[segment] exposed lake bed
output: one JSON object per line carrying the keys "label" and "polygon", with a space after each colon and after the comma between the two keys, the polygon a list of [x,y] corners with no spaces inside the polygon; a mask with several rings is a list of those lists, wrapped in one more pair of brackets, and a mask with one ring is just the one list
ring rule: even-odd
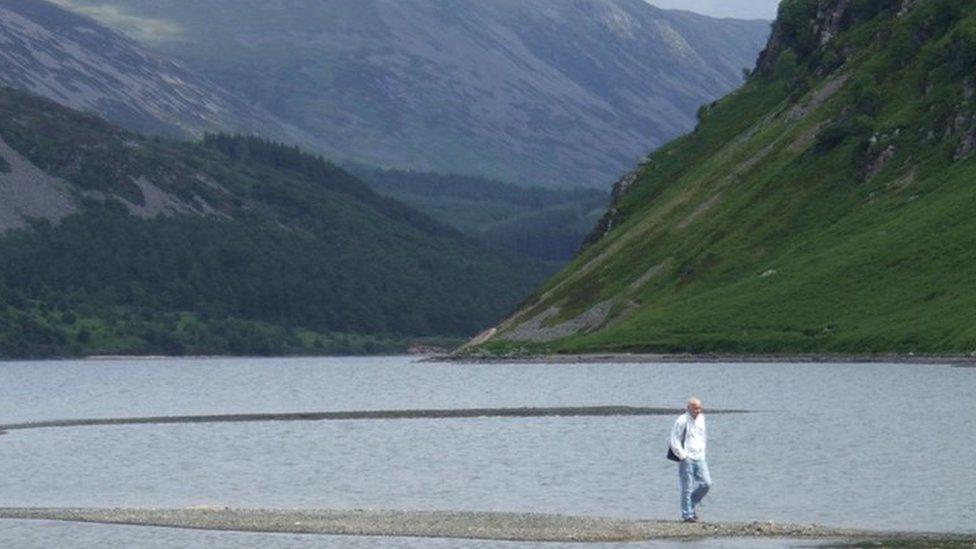
{"label": "exposed lake bed", "polygon": [[[455,364],[417,363],[406,357],[343,359],[240,359],[0,363],[0,425],[63,419],[410,410],[675,408],[691,393],[704,398],[707,416],[712,408],[756,412],[710,416],[710,456],[716,488],[704,508],[707,523],[823,524],[828,531],[925,531],[957,536],[975,534],[976,504],[972,495],[954,488],[976,485],[973,468],[958,465],[958,456],[971,455],[976,422],[971,404],[972,369],[896,364],[568,364],[546,369],[534,364],[485,364],[472,368]],[[448,513],[462,511],[614,518],[631,523],[677,516],[677,491],[674,467],[662,457],[671,417],[666,415],[405,418],[392,421],[369,419],[241,423],[96,425],[76,428],[10,431],[0,444],[0,458],[5,466],[0,507],[66,507],[140,509],[189,507],[305,510],[374,509]],[[936,428],[951,417],[953,433]],[[930,456],[917,450],[934,446],[939,450]],[[378,546],[403,546],[396,542],[379,540]]]}
{"label": "exposed lake bed", "polygon": [[850,543],[867,542],[976,542],[976,536],[930,533],[880,532],[797,524],[779,524],[771,522],[686,524],[678,521],[635,520],[526,513],[372,510],[307,510],[206,508],[166,509],[0,508],[0,518],[20,520],[49,520],[90,523],[149,526],[223,531],[327,535],[338,536],[382,536],[537,542],[628,542],[664,539],[693,540],[708,538],[765,538],[815,541],[820,540],[843,540]]}

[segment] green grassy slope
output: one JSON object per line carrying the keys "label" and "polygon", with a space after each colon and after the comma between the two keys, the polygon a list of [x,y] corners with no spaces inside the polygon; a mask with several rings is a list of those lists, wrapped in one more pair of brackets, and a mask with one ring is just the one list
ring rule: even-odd
{"label": "green grassy slope", "polygon": [[[16,91],[0,89],[0,137],[15,151],[45,172],[63,179],[79,211],[61,220],[34,219],[27,227],[0,233],[0,356],[57,356],[110,353],[273,354],[401,350],[406,339],[439,336],[463,337],[498,319],[538,282],[544,266],[522,259],[514,260],[492,252],[421,213],[375,193],[342,169],[297,149],[253,138],[214,136],[199,144],[175,142],[126,133],[100,120]],[[177,206],[162,212],[159,202]]]}
{"label": "green grassy slope", "polygon": [[[976,4],[959,0],[856,0],[784,0],[768,49],[744,88],[701,110],[698,129],[653,153],[630,188],[621,190],[591,244],[561,273],[547,282],[483,349],[488,353],[518,350],[566,352],[621,351],[769,353],[969,353],[976,350],[976,122]],[[575,319],[588,321],[566,333],[550,330]],[[531,324],[550,329],[549,337],[524,331]]]}

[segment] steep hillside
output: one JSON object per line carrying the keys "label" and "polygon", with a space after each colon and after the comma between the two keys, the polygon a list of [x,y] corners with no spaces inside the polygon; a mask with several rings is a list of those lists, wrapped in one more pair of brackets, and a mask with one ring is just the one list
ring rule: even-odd
{"label": "steep hillside", "polygon": [[46,97],[69,107],[95,113],[129,129],[173,136],[200,136],[206,130],[219,130],[249,132],[292,141],[309,140],[302,132],[278,121],[266,111],[232,95],[189,69],[147,49],[107,27],[41,0],[6,0],[0,4],[0,83]]}
{"label": "steep hillside", "polygon": [[712,19],[685,12],[662,11],[641,0],[328,0],[207,0],[57,0],[61,5],[83,12],[187,63],[283,119],[313,134],[331,157],[385,167],[485,176],[512,182],[532,181],[551,185],[604,187],[646,151],[693,127],[695,110],[742,83],[742,67],[751,67],[769,32],[767,22]]}
{"label": "steep hillside", "polygon": [[127,133],[91,116],[64,109],[46,100],[0,87],[0,301],[0,356],[42,356],[102,353],[272,353],[368,350],[413,336],[463,336],[500,317],[539,281],[540,266],[524,259],[509,261],[461,237],[458,232],[390,199],[378,195],[348,173],[318,157],[256,138],[210,136],[201,144],[174,142]]}
{"label": "steep hillside", "polygon": [[501,325],[484,352],[523,350],[570,352],[599,350],[720,352],[965,353],[976,351],[976,57],[976,3],[959,0],[785,0],[769,43],[749,81],[739,90],[701,111],[696,131],[661,148],[616,185],[614,203],[587,247],[568,268],[545,284],[519,313]]}

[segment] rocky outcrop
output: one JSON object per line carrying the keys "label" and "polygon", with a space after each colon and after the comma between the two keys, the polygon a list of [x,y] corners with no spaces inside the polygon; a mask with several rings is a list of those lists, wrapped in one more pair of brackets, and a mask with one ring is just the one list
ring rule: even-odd
{"label": "rocky outcrop", "polygon": [[854,5],[854,0],[835,0],[831,2],[821,2],[818,6],[816,19],[814,23],[813,30],[817,43],[821,46],[825,45],[829,40],[838,34],[847,26],[851,9]]}
{"label": "rocky outcrop", "polygon": [[601,218],[592,232],[587,237],[584,241],[583,247],[589,246],[599,240],[613,229],[616,225],[618,215],[618,211],[617,207],[623,197],[639,178],[645,164],[643,161],[640,167],[627,173],[614,183],[612,187],[611,199],[607,211]]}
{"label": "rocky outcrop", "polygon": [[[769,71],[785,50],[791,49],[803,55],[807,55],[825,46],[838,34],[874,15],[870,10],[853,10],[856,4],[855,0],[819,0],[815,6],[802,6],[795,0],[784,0],[780,10],[781,16],[785,11],[791,18],[778,18],[766,47],[760,54],[755,73],[762,74]],[[916,6],[918,0],[903,0],[897,6],[898,14],[903,15]],[[879,6],[876,10],[892,9]]]}
{"label": "rocky outcrop", "polygon": [[910,10],[914,8],[917,4],[919,0],[902,0],[899,9],[898,15],[901,16],[906,14]]}
{"label": "rocky outcrop", "polygon": [[959,135],[959,140],[954,153],[954,160],[960,160],[966,158],[976,149],[976,114],[959,114],[954,119],[949,133]]}
{"label": "rocky outcrop", "polygon": [[77,211],[68,186],[63,181],[50,176],[28,161],[8,146],[4,140],[0,137],[0,157],[9,170],[0,170],[0,233],[13,228],[20,228],[26,226],[29,219],[38,218],[56,221]]}

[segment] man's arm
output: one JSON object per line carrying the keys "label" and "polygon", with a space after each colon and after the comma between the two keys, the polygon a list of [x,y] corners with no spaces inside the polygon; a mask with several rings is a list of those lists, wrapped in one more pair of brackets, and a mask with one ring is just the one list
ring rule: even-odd
{"label": "man's arm", "polygon": [[683,440],[686,429],[686,425],[685,416],[683,415],[676,420],[671,432],[669,444],[673,453],[681,460],[685,460],[687,457],[683,444]]}

